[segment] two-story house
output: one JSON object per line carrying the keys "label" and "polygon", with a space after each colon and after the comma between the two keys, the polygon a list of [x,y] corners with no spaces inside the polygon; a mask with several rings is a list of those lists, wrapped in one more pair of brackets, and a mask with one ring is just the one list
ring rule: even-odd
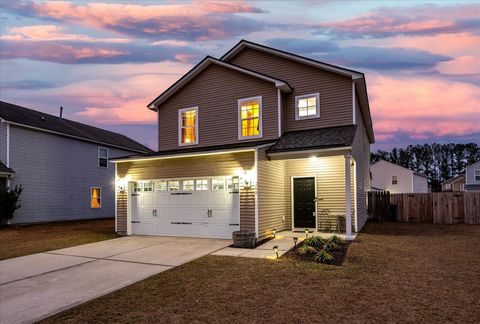
{"label": "two-story house", "polygon": [[114,159],[117,171],[117,231],[121,234],[142,234],[229,238],[235,230],[253,230],[260,239],[275,230],[346,231],[348,236],[360,230],[366,221],[366,193],[370,188],[370,144],[374,142],[374,137],[364,74],[250,42],[242,40],[220,59],[207,56],[147,106],[158,115],[158,152],[142,156]]}
{"label": "two-story house", "polygon": [[480,191],[480,161],[478,161],[466,167],[466,174],[465,172],[466,179],[465,186],[465,190],[470,192],[475,191]]}
{"label": "two-story house", "polygon": [[22,184],[23,191],[20,197],[21,207],[15,212],[12,223],[29,223],[66,220],[115,217],[115,168],[108,162],[108,158],[153,152],[148,148],[123,135],[69,120],[59,116],[54,116],[23,107],[0,101],[0,190]]}
{"label": "two-story house", "polygon": [[380,160],[371,166],[371,172],[372,176],[371,183],[372,187],[376,190],[383,190],[388,191],[391,193],[429,193],[428,181],[428,177],[422,174],[415,172],[414,171],[396,164],[384,160]]}

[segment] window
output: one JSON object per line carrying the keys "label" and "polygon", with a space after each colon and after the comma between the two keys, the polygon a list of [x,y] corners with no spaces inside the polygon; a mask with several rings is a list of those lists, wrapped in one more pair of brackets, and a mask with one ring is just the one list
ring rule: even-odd
{"label": "window", "polygon": [[148,181],[143,183],[143,191],[146,192],[152,192],[153,190],[153,183],[152,181]]}
{"label": "window", "polygon": [[480,170],[475,170],[474,173],[474,180],[476,181],[480,181]]}
{"label": "window", "polygon": [[295,97],[296,107],[296,120],[315,118],[318,118],[320,115],[320,110],[319,103],[320,105],[319,92],[314,94],[304,95]]}
{"label": "window", "polygon": [[208,190],[208,180],[206,179],[199,179],[201,180],[196,180],[196,189],[197,191],[201,191]]}
{"label": "window", "polygon": [[168,181],[168,190],[171,191],[179,191],[180,187],[179,189],[179,181]]}
{"label": "window", "polygon": [[223,191],[225,188],[225,182],[223,178],[221,179],[212,179],[212,190],[217,191]]}
{"label": "window", "polygon": [[92,188],[91,189],[91,208],[97,209],[101,208],[101,188],[99,187],[94,187]]}
{"label": "window", "polygon": [[179,110],[179,145],[189,145],[198,144],[198,107],[183,109]]}
{"label": "window", "polygon": [[392,177],[392,185],[397,185],[398,183],[398,179],[396,175],[395,175],[393,176]]}
{"label": "window", "polygon": [[141,192],[142,190],[142,183],[140,182],[134,182],[133,186],[134,184],[133,191],[136,192]]}
{"label": "window", "polygon": [[183,190],[186,191],[193,191],[194,189],[194,180],[184,180],[183,183]]}
{"label": "window", "polygon": [[163,180],[159,180],[161,181],[156,181],[155,185],[156,191],[167,191],[167,181]]}
{"label": "window", "polygon": [[108,149],[106,148],[100,148],[99,146],[98,151],[98,166],[100,167],[107,168],[108,166]]}
{"label": "window", "polygon": [[230,191],[234,192],[238,192],[239,190],[239,177],[232,177],[227,179],[227,189]]}
{"label": "window", "polygon": [[451,184],[446,184],[445,187],[447,189],[451,189]]}
{"label": "window", "polygon": [[239,111],[239,139],[250,138],[255,138],[262,137],[262,122],[261,118],[262,112],[262,97],[255,97],[253,98],[242,99],[238,101]]}

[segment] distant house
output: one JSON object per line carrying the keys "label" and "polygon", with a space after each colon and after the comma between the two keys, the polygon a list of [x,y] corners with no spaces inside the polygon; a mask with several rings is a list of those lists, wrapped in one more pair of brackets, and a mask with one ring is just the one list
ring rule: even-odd
{"label": "distant house", "polygon": [[465,175],[463,174],[454,177],[443,182],[442,185],[442,191],[445,192],[452,192],[450,191],[456,192],[465,191],[465,182],[466,184]]}
{"label": "distant house", "polygon": [[0,101],[0,184],[2,188],[22,185],[24,190],[21,196],[21,208],[16,211],[12,223],[27,223],[108,217],[115,217],[115,166],[107,161],[111,158],[136,154],[149,153],[150,149],[123,135],[8,103]]}
{"label": "distant house", "polygon": [[480,161],[477,161],[477,162],[470,165],[466,167],[466,181],[465,190],[468,191],[480,191]]}
{"label": "distant house", "polygon": [[371,166],[372,182],[372,187],[376,188],[376,190],[385,190],[394,193],[425,193],[429,192],[428,185],[428,177],[398,165],[384,160],[380,160]]}

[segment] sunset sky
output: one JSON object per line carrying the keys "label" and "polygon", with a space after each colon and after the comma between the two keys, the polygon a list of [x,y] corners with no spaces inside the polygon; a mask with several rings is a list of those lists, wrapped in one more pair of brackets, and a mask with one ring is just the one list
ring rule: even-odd
{"label": "sunset sky", "polygon": [[373,149],[427,142],[480,142],[480,1],[318,1],[272,1],[238,2],[212,1],[82,1],[62,2],[0,1],[0,99],[56,115],[61,105],[67,118],[123,133],[144,144],[156,149],[156,114],[145,107],[148,103],[179,78],[206,55],[219,57],[241,39],[245,39],[364,72],[366,77],[377,143]]}

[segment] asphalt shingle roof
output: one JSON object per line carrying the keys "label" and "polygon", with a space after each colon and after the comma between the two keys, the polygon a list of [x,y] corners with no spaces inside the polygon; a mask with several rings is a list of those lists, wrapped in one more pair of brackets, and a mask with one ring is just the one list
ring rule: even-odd
{"label": "asphalt shingle roof", "polygon": [[293,131],[284,133],[277,143],[271,146],[267,151],[269,153],[279,152],[296,151],[315,149],[321,149],[337,147],[347,147],[352,145],[355,135],[357,125],[348,125],[344,126],[332,127],[309,130]]}
{"label": "asphalt shingle roof", "polygon": [[88,125],[51,115],[27,108],[0,101],[0,118],[10,122],[54,132],[62,134],[66,136],[73,136],[86,141],[98,142],[131,150],[139,152],[151,152],[152,150],[141,144],[123,135]]}
{"label": "asphalt shingle roof", "polygon": [[15,172],[14,173],[13,169],[9,168],[4,164],[0,161],[0,173],[14,174]]}

